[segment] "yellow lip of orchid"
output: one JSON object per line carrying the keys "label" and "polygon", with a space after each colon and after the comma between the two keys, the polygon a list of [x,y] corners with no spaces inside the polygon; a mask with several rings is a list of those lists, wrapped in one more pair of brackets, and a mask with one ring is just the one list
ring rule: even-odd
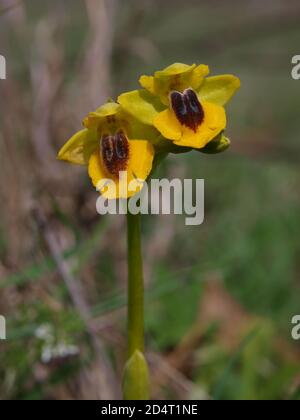
{"label": "yellow lip of orchid", "polygon": [[139,192],[151,171],[154,154],[154,149],[150,141],[158,134],[154,128],[145,126],[124,111],[118,103],[109,102],[88,115],[83,121],[84,129],[78,132],[63,146],[58,155],[58,159],[88,166],[88,172],[93,184],[106,199],[128,198]]}
{"label": "yellow lip of orchid", "polygon": [[173,141],[173,143],[179,146],[190,147],[198,149],[203,148],[222,131],[226,128],[226,116],[224,108],[214,104],[206,102],[198,103],[196,98],[195,102],[198,106],[196,111],[192,111],[195,107],[188,109],[189,102],[181,104],[178,107],[173,105],[174,108],[167,109],[157,115],[154,119],[153,124],[164,137]]}
{"label": "yellow lip of orchid", "polygon": [[157,71],[153,76],[141,76],[140,82],[144,90],[137,90],[120,95],[118,101],[125,110],[138,118],[146,124],[152,125],[167,139],[172,141],[175,145],[200,149],[204,148],[221,134],[226,127],[226,115],[224,107],[241,85],[238,78],[232,75],[226,75],[207,77],[209,70],[207,65],[190,65],[175,63],[161,71]]}

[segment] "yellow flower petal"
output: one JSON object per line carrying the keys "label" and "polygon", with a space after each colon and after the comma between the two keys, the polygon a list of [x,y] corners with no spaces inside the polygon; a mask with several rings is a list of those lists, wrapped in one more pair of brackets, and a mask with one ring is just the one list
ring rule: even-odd
{"label": "yellow flower petal", "polygon": [[174,113],[170,109],[166,109],[155,117],[153,123],[156,128],[166,139],[175,140],[179,140],[182,136],[182,128]]}
{"label": "yellow flower petal", "polygon": [[109,178],[109,176],[106,170],[103,166],[100,155],[99,150],[97,150],[92,154],[89,161],[88,172],[94,186],[97,187],[97,184],[103,179]]}
{"label": "yellow flower petal", "polygon": [[160,71],[156,71],[155,73],[155,77],[162,77],[178,75],[190,72],[196,68],[196,64],[191,65],[187,65],[182,63],[173,63],[173,64]]}
{"label": "yellow flower petal", "polygon": [[154,125],[161,133],[164,137],[173,141],[177,145],[186,147],[199,148],[205,147],[207,143],[217,136],[220,132],[224,130],[226,126],[226,116],[224,108],[207,102],[201,102],[204,112],[204,119],[201,125],[198,127],[196,132],[189,128],[180,124],[172,110],[168,109],[159,114],[154,120]]}
{"label": "yellow flower petal", "polygon": [[97,109],[95,112],[99,117],[105,117],[117,114],[120,110],[120,105],[114,102],[107,102],[107,103]]}
{"label": "yellow flower petal", "polygon": [[152,164],[154,156],[154,149],[152,145],[148,141],[144,140],[129,140],[130,150],[130,156],[128,168],[129,176],[133,178],[130,179],[136,178],[146,180],[150,173],[152,168]]}
{"label": "yellow flower petal", "polygon": [[209,74],[209,67],[206,65],[201,64],[194,69],[191,75],[190,86],[188,86],[195,90],[198,89],[203,82],[205,77]]}
{"label": "yellow flower petal", "polygon": [[142,76],[140,79],[140,84],[152,94],[158,96],[162,103],[165,105],[169,105],[169,93],[174,90],[183,91],[188,88],[199,89],[204,80],[205,76],[209,73],[209,69],[207,65],[202,65],[196,66],[196,64],[188,65],[181,63],[174,63],[163,70],[155,72],[154,76]]}
{"label": "yellow flower petal", "polygon": [[203,83],[197,91],[200,99],[201,100],[213,103],[222,106],[227,103],[239,88],[240,86],[240,80],[236,76],[230,75],[221,75],[219,76],[207,77]]}
{"label": "yellow flower petal", "polygon": [[85,129],[78,132],[74,135],[65,144],[61,149],[58,154],[58,159],[81,165],[86,165],[92,152],[97,148],[98,141],[96,132],[92,130]]}
{"label": "yellow flower petal", "polygon": [[154,77],[152,76],[142,75],[139,80],[140,85],[148,91],[153,94],[155,94],[154,81]]}
{"label": "yellow flower petal", "polygon": [[158,98],[154,96],[146,90],[136,90],[122,94],[118,97],[118,101],[121,105],[124,110],[131,115],[144,124],[148,125],[152,125],[154,117],[160,112],[164,109],[164,107]]}
{"label": "yellow flower petal", "polygon": [[97,127],[108,117],[113,117],[117,115],[121,110],[121,109],[120,105],[114,102],[109,102],[99,108],[95,111],[94,112],[90,112],[86,118],[84,118],[83,123],[86,128],[93,128]]}
{"label": "yellow flower petal", "polygon": [[[112,176],[103,165],[102,162],[99,151],[96,151],[91,155],[89,163],[89,176],[91,177],[93,185],[97,188],[104,197],[109,199],[128,198],[134,195],[141,190],[144,184],[140,181],[145,181],[151,172],[154,153],[153,146],[148,141],[142,140],[129,140],[129,158],[126,177],[122,177],[119,179]],[[111,187],[112,180],[115,183],[116,189]],[[132,188],[128,189],[130,183]]]}

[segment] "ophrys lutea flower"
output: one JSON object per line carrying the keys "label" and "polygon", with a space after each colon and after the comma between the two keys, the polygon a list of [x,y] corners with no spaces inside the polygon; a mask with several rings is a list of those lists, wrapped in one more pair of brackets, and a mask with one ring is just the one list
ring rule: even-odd
{"label": "ophrys lutea flower", "polygon": [[[161,71],[157,71],[153,76],[143,76],[139,79],[143,89],[122,94],[118,99],[119,103],[109,102],[88,115],[83,122],[85,128],[74,135],[63,147],[59,153],[59,159],[88,166],[88,171],[93,183],[106,198],[128,198],[140,190],[154,168],[170,152],[179,153],[195,149],[207,153],[218,153],[226,149],[230,143],[224,135],[226,124],[226,115],[224,106],[240,86],[238,77],[230,75],[207,77],[210,69],[205,65],[188,65],[176,63]],[[144,318],[143,279],[140,214],[132,214],[128,205],[127,219],[128,257],[128,359],[124,370],[123,385],[124,399],[149,399],[148,367],[144,354]],[[109,188],[110,181],[119,188]],[[127,174],[124,179],[120,174]]]}
{"label": "ophrys lutea flower", "polygon": [[[58,159],[88,166],[88,172],[94,186],[107,198],[111,199],[131,197],[142,188],[143,183],[151,172],[154,155],[154,151],[151,141],[157,137],[157,131],[152,127],[146,126],[122,109],[118,103],[109,102],[87,115],[83,121],[84,129],[78,132],[63,146],[58,155]],[[113,181],[116,188],[111,188],[109,181]]]}
{"label": "ophrys lutea flower", "polygon": [[224,105],[229,101],[240,85],[239,79],[232,75],[226,75],[207,77],[209,70],[207,65],[190,65],[175,63],[161,71],[155,72],[154,76],[144,76],[140,77],[140,83],[144,89],[125,93],[119,96],[118,101],[124,109],[133,115],[145,124],[152,125],[159,131],[164,138],[170,140],[176,145],[190,148],[201,149],[208,152],[221,151],[229,145],[229,141],[223,135],[227,123]]}

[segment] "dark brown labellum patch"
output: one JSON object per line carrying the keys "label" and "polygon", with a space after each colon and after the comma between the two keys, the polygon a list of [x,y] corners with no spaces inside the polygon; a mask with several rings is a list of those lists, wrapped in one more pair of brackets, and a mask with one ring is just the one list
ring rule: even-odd
{"label": "dark brown labellum patch", "polygon": [[203,122],[204,118],[204,113],[203,108],[195,92],[191,89],[187,89],[182,93],[175,91],[170,94],[171,106],[179,122],[183,125],[191,129],[196,132],[197,128]]}
{"label": "dark brown labellum patch", "polygon": [[119,132],[114,135],[105,135],[101,138],[100,143],[100,153],[103,163],[110,174],[115,176],[119,176],[119,171],[126,171],[129,158],[129,143],[127,138],[123,132]]}

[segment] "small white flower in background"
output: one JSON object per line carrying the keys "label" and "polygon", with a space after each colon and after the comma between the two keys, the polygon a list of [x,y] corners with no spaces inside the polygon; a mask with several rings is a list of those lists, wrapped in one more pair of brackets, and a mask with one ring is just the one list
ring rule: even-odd
{"label": "small white flower in background", "polygon": [[51,347],[45,346],[42,351],[41,359],[43,363],[47,364],[56,359],[60,359],[68,357],[73,357],[78,355],[79,353],[79,349],[78,347],[73,345],[69,345],[65,343],[59,343],[56,347]]}
{"label": "small white flower in background", "polygon": [[44,342],[42,349],[41,356],[41,361],[46,364],[47,364],[54,360],[77,356],[79,353],[79,348],[74,345],[68,344],[64,341],[58,342],[60,343],[55,343],[55,338],[54,331],[53,327],[49,324],[43,324],[37,328],[35,332],[36,337]]}
{"label": "small white flower in background", "polygon": [[53,327],[49,324],[41,324],[35,331],[35,336],[40,339],[49,342],[53,340],[54,340],[54,336]]}

